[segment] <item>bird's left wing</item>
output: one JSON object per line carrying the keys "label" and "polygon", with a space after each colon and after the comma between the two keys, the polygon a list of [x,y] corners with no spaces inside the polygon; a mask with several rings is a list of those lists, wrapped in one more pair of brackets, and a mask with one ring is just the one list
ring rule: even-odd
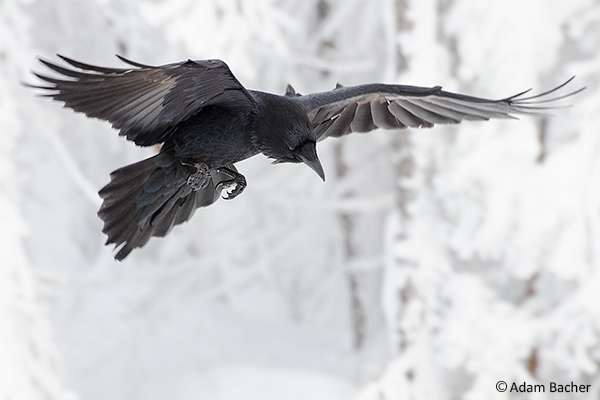
{"label": "bird's left wing", "polygon": [[464,120],[488,120],[492,118],[511,118],[520,114],[539,114],[555,108],[552,103],[563,98],[571,96],[585,89],[585,87],[562,95],[557,92],[571,82],[573,78],[549,91],[533,96],[524,96],[530,90],[499,100],[491,100],[443,91],[440,86],[431,88],[401,85],[372,84],[350,87],[338,87],[331,91],[302,96],[288,91],[288,96],[294,96],[294,100],[303,106],[309,117],[318,140],[330,137],[337,137],[354,132],[367,132],[378,128],[395,129],[410,127],[431,127],[437,124],[457,124]]}
{"label": "bird's left wing", "polygon": [[127,68],[109,68],[96,66],[84,63],[59,55],[71,68],[61,66],[52,62],[40,59],[43,64],[61,76],[54,77],[38,73],[33,73],[46,84],[29,86],[46,91],[44,95],[63,102],[65,106],[89,116],[111,122],[113,127],[120,130],[120,134],[139,145],[147,146],[163,142],[179,123],[191,117],[204,107],[211,105],[223,107],[234,107],[251,108],[255,106],[254,100],[234,76],[226,64],[219,60],[190,60],[178,63],[156,66],[150,66],[130,61],[118,56],[123,61],[134,67]]}

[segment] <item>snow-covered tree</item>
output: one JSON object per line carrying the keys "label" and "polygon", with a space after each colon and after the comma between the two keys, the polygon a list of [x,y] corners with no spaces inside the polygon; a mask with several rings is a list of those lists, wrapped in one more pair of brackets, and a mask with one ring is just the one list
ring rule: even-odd
{"label": "snow-covered tree", "polygon": [[[483,399],[503,396],[495,390],[497,381],[543,383],[550,398],[548,382],[591,384],[592,392],[573,397],[596,398],[598,375],[598,302],[594,299],[598,281],[599,174],[597,120],[587,113],[591,100],[585,94],[573,99],[575,109],[555,111],[556,117],[487,124],[474,124],[411,135],[412,176],[399,181],[399,196],[406,191],[413,193],[404,213],[397,210],[390,228],[392,237],[388,255],[385,302],[398,358],[389,365],[382,379],[365,390],[361,399],[395,399],[448,398]],[[478,2],[466,1],[411,1],[407,16],[416,25],[399,42],[408,54],[409,70],[419,74],[435,64],[436,72],[445,76],[444,81],[464,91],[478,90],[483,96],[506,95],[533,84],[549,87],[572,75],[579,75],[579,85],[589,85],[588,93],[596,90],[599,75],[588,66],[599,64],[591,42],[597,39],[598,5],[591,2]]]}
{"label": "snow-covered tree", "polygon": [[[2,128],[2,136],[0,140],[0,219],[2,226],[0,237],[0,252],[2,260],[0,264],[0,399],[59,400],[77,398],[67,388],[63,380],[61,358],[54,340],[54,330],[51,326],[43,301],[56,283],[53,274],[38,267],[27,254],[25,240],[30,233],[23,207],[23,199],[27,196],[23,186],[24,181],[34,179],[23,164],[19,149],[27,128],[27,110],[21,107],[28,95],[18,83],[29,62],[31,43],[30,38],[31,20],[19,1],[0,1],[0,35],[4,38],[0,43],[0,124]],[[28,110],[35,115],[36,108]]]}

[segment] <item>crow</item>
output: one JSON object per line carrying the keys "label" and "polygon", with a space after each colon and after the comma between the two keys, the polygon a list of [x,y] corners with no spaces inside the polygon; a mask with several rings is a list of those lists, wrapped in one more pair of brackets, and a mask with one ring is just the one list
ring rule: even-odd
{"label": "crow", "polygon": [[354,132],[368,132],[379,128],[388,129],[431,127],[437,124],[457,124],[464,120],[488,120],[492,118],[512,118],[520,114],[539,114],[553,107],[555,101],[576,94],[585,88],[558,95],[557,91],[565,87],[573,78],[555,88],[537,95],[527,96],[528,90],[500,100],[491,100],[444,91],[440,86],[428,87],[382,84],[369,84],[347,87],[338,84],[334,90],[301,96],[288,84],[285,96],[245,89],[222,60],[190,60],[158,66],[145,65],[117,56],[128,68],[108,68],[91,65],[58,55],[68,66],[38,59],[59,77],[33,72],[43,83],[26,85],[43,91],[42,95],[63,102],[64,106],[91,117],[109,121],[120,134],[140,146],[161,145],[159,153],[147,159],[118,169],[110,174],[110,182],[98,192],[103,201],[98,215],[104,222],[103,232],[108,236],[106,244],[115,244],[115,259],[121,261],[134,249],[144,246],[152,236],[164,237],[173,227],[190,219],[197,208],[213,204],[219,197],[234,199],[246,188],[246,180],[233,164],[261,153],[276,162],[304,163],[325,180],[325,175],[316,151],[316,143],[328,137],[339,137]]}

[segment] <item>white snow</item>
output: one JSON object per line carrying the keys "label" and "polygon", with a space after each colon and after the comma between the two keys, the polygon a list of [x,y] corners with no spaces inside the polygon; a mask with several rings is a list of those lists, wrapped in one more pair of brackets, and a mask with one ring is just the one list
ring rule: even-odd
{"label": "white snow", "polygon": [[[578,399],[597,398],[600,392],[600,122],[598,88],[600,81],[600,8],[594,0],[453,0],[267,0],[255,1],[127,0],[0,0],[0,224],[0,400],[262,399],[473,399],[520,398],[515,393],[497,393],[496,381],[539,383],[562,380],[591,385],[592,391],[571,396]],[[162,64],[184,59],[223,58],[246,87],[282,93],[288,81],[301,93],[332,89],[337,82],[347,85],[380,81],[433,86],[498,99],[531,87],[541,91],[577,75],[571,87],[589,86],[585,92],[562,102],[574,107],[554,111],[552,117],[474,123],[405,132],[374,132],[320,143],[318,151],[327,174],[326,184],[301,165],[275,165],[260,156],[237,165],[250,184],[241,197],[197,211],[192,221],[175,229],[166,239],[153,239],[121,264],[115,262],[101,232],[96,191],[107,183],[110,171],[154,154],[155,148],[139,149],[118,136],[107,123],[91,120],[32,95],[19,81],[34,82],[29,70],[43,70],[34,56],[53,58],[56,52],[90,63],[117,66],[116,53],[147,64]],[[353,348],[360,336],[362,349]]]}
{"label": "white snow", "polygon": [[299,400],[345,400],[351,398],[355,395],[355,389],[346,382],[320,374],[302,371],[262,368],[255,366],[235,366],[219,367],[203,372],[180,377],[173,380],[149,385],[143,388],[131,399],[140,400],[161,400],[166,398],[177,399],[195,399],[233,400],[247,398],[251,396],[264,400],[278,400],[284,398]]}

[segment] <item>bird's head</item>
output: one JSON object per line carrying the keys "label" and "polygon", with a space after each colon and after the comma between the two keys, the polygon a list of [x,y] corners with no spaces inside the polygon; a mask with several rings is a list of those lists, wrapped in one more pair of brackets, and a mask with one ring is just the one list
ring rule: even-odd
{"label": "bird's head", "polygon": [[262,108],[257,119],[256,142],[261,152],[268,157],[274,159],[273,163],[282,163],[286,162],[297,163],[303,162],[319,175],[325,181],[324,171],[316,152],[316,136],[306,113],[298,104],[278,95],[276,99],[262,103],[267,106]]}
{"label": "bird's head", "polygon": [[267,155],[274,159],[273,164],[288,162],[295,163],[304,163],[319,175],[324,182],[325,178],[324,171],[317,154],[316,147],[316,138],[310,124],[296,124],[293,126],[287,126],[288,130],[283,130],[283,134],[278,136],[277,143],[273,143],[273,149],[276,150]]}
{"label": "bird's head", "polygon": [[286,159],[276,159],[273,163],[286,162],[291,162],[296,163],[303,162],[319,175],[324,182],[325,180],[325,176],[324,171],[316,152],[316,141],[308,139],[300,143],[294,147],[290,146],[288,147],[290,151]]}

